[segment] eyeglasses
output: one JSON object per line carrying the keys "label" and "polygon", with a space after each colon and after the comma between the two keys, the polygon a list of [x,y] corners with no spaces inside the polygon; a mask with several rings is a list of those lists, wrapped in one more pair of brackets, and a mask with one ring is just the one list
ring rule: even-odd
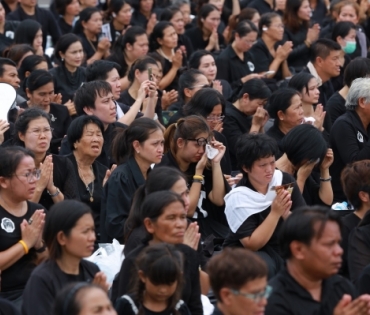
{"label": "eyeglasses", "polygon": [[193,139],[186,139],[189,141],[194,141],[196,142],[198,146],[206,146],[204,145],[208,144],[208,140],[206,138],[202,137],[201,138]]}
{"label": "eyeglasses", "polygon": [[28,132],[35,136],[39,136],[43,133],[45,134],[49,134],[53,132],[54,128],[46,128],[42,129],[35,129]]}
{"label": "eyeglasses", "polygon": [[273,289],[271,286],[267,285],[264,291],[262,291],[258,293],[251,294],[249,293],[245,293],[238,290],[235,290],[231,289],[231,292],[235,295],[240,295],[253,301],[256,303],[260,303],[262,300],[263,299],[268,299],[271,294]]}
{"label": "eyeglasses", "polygon": [[203,84],[205,85],[196,85],[190,88],[190,89],[199,88],[199,87],[202,88],[210,88],[211,86],[207,84]]}
{"label": "eyeglasses", "polygon": [[208,121],[221,121],[226,117],[223,115],[219,116],[207,116],[206,119]]}
{"label": "eyeglasses", "polygon": [[14,174],[18,179],[21,176],[26,178],[29,184],[31,182],[33,178],[37,180],[39,180],[40,179],[41,171],[40,169],[37,169],[31,172],[29,172],[25,174],[18,174],[20,175]]}

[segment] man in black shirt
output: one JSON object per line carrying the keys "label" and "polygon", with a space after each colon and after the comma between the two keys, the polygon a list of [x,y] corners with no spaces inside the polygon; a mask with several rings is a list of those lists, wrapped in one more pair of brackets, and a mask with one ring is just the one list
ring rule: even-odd
{"label": "man in black shirt", "polygon": [[343,251],[340,246],[341,238],[341,220],[331,209],[320,207],[305,207],[294,212],[287,218],[280,235],[281,254],[286,258],[286,268],[270,281],[273,290],[268,302],[265,315],[305,315],[309,314],[326,315],[332,315],[341,314],[345,315],[356,314],[368,314],[370,310],[370,295],[363,295],[357,298],[353,285],[346,279],[337,274],[342,262]]}

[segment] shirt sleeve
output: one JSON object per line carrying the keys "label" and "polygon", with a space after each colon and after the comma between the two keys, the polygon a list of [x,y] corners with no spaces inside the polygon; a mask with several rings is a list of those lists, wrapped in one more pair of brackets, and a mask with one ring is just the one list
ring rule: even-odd
{"label": "shirt sleeve", "polygon": [[252,55],[252,59],[256,62],[254,62],[255,68],[254,72],[256,73],[260,73],[266,71],[268,71],[270,66],[270,59],[269,57],[263,49],[262,50],[260,46],[255,46],[251,48],[252,49],[248,52]]}
{"label": "shirt sleeve", "polygon": [[79,200],[79,196],[77,182],[76,173],[74,169],[71,161],[67,158],[65,158],[65,162],[66,170],[67,175],[62,187],[60,188],[62,191],[65,198],[66,199],[72,199]]}
{"label": "shirt sleeve", "polygon": [[132,300],[130,301],[124,297],[120,297],[116,302],[115,304],[115,308],[117,312],[117,315],[136,315],[135,311],[133,309],[133,304],[135,308],[136,306]]}

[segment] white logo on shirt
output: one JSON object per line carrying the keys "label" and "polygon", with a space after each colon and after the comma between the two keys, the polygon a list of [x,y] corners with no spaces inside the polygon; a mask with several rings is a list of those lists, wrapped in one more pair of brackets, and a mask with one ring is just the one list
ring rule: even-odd
{"label": "white logo on shirt", "polygon": [[6,37],[12,39],[14,39],[14,32],[12,31],[6,31],[5,34]]}
{"label": "white logo on shirt", "polygon": [[54,114],[49,113],[51,121],[54,122],[58,119],[53,115]]}
{"label": "white logo on shirt", "polygon": [[249,68],[249,69],[252,73],[255,69],[255,67],[253,63],[249,61],[248,60],[247,64]]}
{"label": "white logo on shirt", "polygon": [[15,226],[13,221],[11,219],[4,217],[1,222],[1,228],[7,232],[7,233],[11,233],[15,230]]}
{"label": "white logo on shirt", "polygon": [[357,138],[359,142],[363,143],[363,136],[358,130]]}

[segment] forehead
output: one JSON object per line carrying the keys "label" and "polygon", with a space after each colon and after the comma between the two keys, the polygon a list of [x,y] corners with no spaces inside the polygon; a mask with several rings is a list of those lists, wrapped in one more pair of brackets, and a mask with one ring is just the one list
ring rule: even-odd
{"label": "forehead", "polygon": [[314,235],[313,240],[314,242],[316,239],[317,242],[325,240],[330,238],[335,238],[341,235],[340,227],[338,223],[338,222],[330,220],[325,222],[321,221],[315,222],[313,226],[314,231]]}
{"label": "forehead", "polygon": [[100,101],[103,99],[109,98],[113,97],[113,95],[111,91],[99,90],[100,91],[96,91],[95,97],[96,95],[95,102]]}
{"label": "forehead", "polygon": [[9,65],[3,65],[3,68],[4,72],[11,73],[9,72],[13,72],[17,73],[17,70],[15,66]]}
{"label": "forehead", "polygon": [[215,61],[213,56],[211,55],[206,55],[202,57],[200,61],[200,63],[211,63]]}
{"label": "forehead", "polygon": [[46,127],[50,126],[49,122],[48,121],[45,117],[38,117],[38,118],[31,120],[28,124],[28,128],[45,127],[46,125]]}
{"label": "forehead", "polygon": [[80,41],[77,41],[69,45],[69,48],[68,46],[67,51],[72,50],[82,49],[82,45]]}
{"label": "forehead", "polygon": [[271,163],[275,161],[275,157],[276,156],[272,155],[268,157],[263,157],[256,160],[253,164],[253,165],[258,164],[258,165],[261,164]]}
{"label": "forehead", "polygon": [[31,169],[35,168],[35,166],[34,159],[30,156],[24,156],[20,161],[17,167],[17,170],[22,169]]}

